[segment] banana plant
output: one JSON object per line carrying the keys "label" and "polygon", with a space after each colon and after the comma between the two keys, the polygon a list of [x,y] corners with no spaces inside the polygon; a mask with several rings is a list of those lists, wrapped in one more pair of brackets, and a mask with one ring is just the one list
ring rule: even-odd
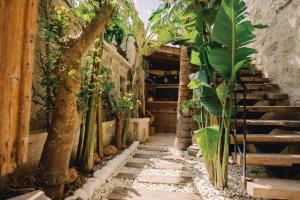
{"label": "banana plant", "polygon": [[[243,0],[212,0],[208,1],[190,0],[176,0],[165,4],[155,11],[150,19],[150,29],[157,39],[157,46],[161,45],[167,42],[176,42],[191,48],[191,63],[197,66],[198,71],[190,76],[191,81],[188,87],[193,90],[193,99],[186,101],[182,106],[182,112],[189,113],[193,108],[194,119],[198,122],[199,130],[195,131],[196,141],[202,151],[202,154],[206,162],[211,182],[218,188],[224,188],[227,184],[227,168],[229,149],[228,139],[230,131],[231,120],[233,113],[233,102],[232,95],[234,90],[234,86],[237,81],[236,77],[241,68],[251,67],[251,56],[257,51],[246,46],[255,41],[255,36],[253,32],[255,28],[266,28],[262,25],[254,25],[245,19],[247,7]],[[217,78],[219,75],[222,79],[221,84]]]}
{"label": "banana plant", "polygon": [[[196,140],[203,153],[204,158],[210,158],[214,166],[213,173],[213,184],[218,188],[224,188],[227,184],[228,159],[229,153],[229,146],[228,139],[229,137],[233,106],[233,101],[232,97],[235,83],[237,82],[236,76],[241,69],[251,66],[251,56],[257,51],[246,46],[255,40],[255,36],[253,33],[255,26],[249,21],[245,20],[247,7],[243,0],[223,0],[218,8],[215,18],[212,24],[208,43],[201,47],[199,53],[195,52],[196,56],[195,63],[200,65],[205,66],[215,73],[221,76],[223,81],[218,86],[212,76],[209,83],[198,78],[193,79],[190,84],[190,88],[195,90],[196,96],[200,100],[201,104],[209,113],[218,118],[218,126],[207,126],[209,123],[199,130],[195,132]],[[206,74],[209,78],[209,70],[206,70]],[[197,61],[197,55],[199,56]],[[207,22],[203,21],[208,25]]]}

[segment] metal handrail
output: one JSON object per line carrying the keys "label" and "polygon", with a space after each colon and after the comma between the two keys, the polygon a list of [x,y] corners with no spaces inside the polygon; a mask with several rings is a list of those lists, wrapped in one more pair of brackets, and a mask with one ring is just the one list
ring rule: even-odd
{"label": "metal handrail", "polygon": [[[234,140],[234,148],[235,160],[237,157],[237,153],[241,154],[242,155],[243,163],[243,179],[244,179],[243,183],[244,188],[246,188],[247,178],[247,169],[246,165],[247,165],[246,159],[247,155],[246,148],[247,150],[247,125],[246,121],[247,115],[246,91],[247,89],[244,83],[241,83],[241,84],[243,88],[243,150],[242,152],[237,142],[237,120],[238,106],[239,104],[237,98],[237,92],[240,91],[235,88],[234,89],[234,128],[233,132]],[[240,82],[239,76],[238,79]]]}

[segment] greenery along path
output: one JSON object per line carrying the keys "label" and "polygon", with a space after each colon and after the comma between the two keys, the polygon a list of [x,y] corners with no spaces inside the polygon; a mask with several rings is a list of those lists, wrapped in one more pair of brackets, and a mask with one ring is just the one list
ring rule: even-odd
{"label": "greenery along path", "polygon": [[[133,155],[113,178],[106,183],[100,190],[107,190],[97,192],[93,199],[106,199],[115,200],[119,199],[126,200],[150,200],[154,199],[159,200],[172,200],[181,199],[198,200],[202,198],[196,191],[193,181],[193,175],[191,171],[191,168],[187,163],[183,157],[172,150],[175,135],[164,134],[160,135],[152,136],[149,142],[139,147],[135,155]],[[103,191],[106,196],[99,197],[99,194],[103,195]]]}

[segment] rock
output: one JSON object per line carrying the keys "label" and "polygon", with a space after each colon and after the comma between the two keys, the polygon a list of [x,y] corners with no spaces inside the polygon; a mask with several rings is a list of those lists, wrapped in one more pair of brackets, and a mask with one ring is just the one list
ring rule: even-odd
{"label": "rock", "polygon": [[113,173],[114,169],[112,166],[106,166],[101,169],[96,171],[93,175],[93,176],[97,178],[101,178],[106,179]]}
{"label": "rock", "polygon": [[102,160],[97,153],[94,153],[94,163],[96,164],[100,164]]}
{"label": "rock", "polygon": [[202,154],[197,144],[192,144],[194,145],[189,146],[187,150],[188,154],[195,157],[201,157],[202,155]]}
{"label": "rock", "polygon": [[78,200],[78,196],[70,196],[64,199],[65,200]]}
{"label": "rock", "polygon": [[114,146],[112,145],[110,145],[104,148],[104,155],[108,156],[109,155],[116,155],[118,153],[118,149]]}
{"label": "rock", "polygon": [[88,196],[89,197],[86,191],[82,189],[78,189],[74,192],[74,196],[78,196],[80,198],[84,200],[88,200]]}
{"label": "rock", "polygon": [[95,182],[91,181],[83,185],[82,189],[85,190],[88,196],[88,198],[91,198],[93,195],[95,188]]}

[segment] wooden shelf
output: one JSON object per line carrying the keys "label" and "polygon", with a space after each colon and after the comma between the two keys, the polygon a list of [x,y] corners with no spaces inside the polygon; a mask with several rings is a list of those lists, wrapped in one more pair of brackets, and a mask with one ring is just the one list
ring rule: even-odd
{"label": "wooden shelf", "polygon": [[145,70],[146,74],[147,73],[153,74],[158,76],[173,75],[178,75],[178,71],[176,70]]}
{"label": "wooden shelf", "polygon": [[179,84],[146,84],[144,85],[148,88],[179,88]]}
{"label": "wooden shelf", "polygon": [[170,105],[176,105],[177,103],[177,101],[146,101],[146,104],[170,104],[168,105],[172,104]]}

